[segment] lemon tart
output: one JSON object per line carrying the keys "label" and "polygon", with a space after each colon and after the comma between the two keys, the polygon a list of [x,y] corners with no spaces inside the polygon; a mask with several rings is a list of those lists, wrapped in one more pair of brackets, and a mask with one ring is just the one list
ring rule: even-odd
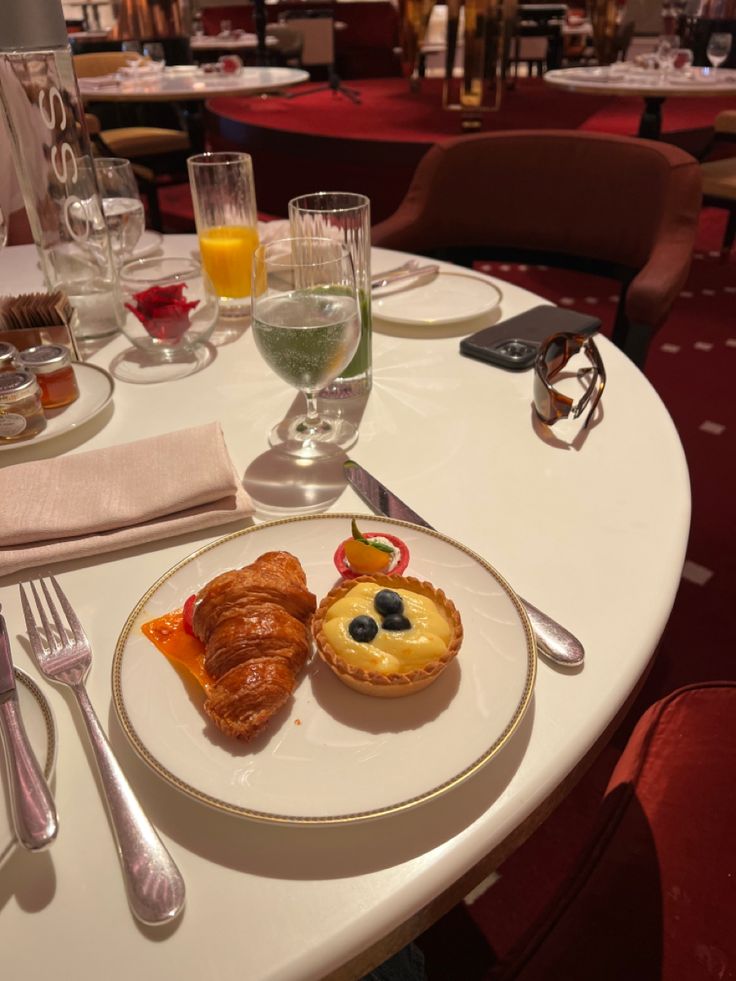
{"label": "lemon tart", "polygon": [[342,682],[360,692],[377,697],[399,697],[417,692],[434,682],[458,653],[463,637],[462,623],[457,609],[444,592],[431,584],[412,577],[377,575],[345,580],[336,586],[322,599],[313,618],[312,629],[318,653]]}

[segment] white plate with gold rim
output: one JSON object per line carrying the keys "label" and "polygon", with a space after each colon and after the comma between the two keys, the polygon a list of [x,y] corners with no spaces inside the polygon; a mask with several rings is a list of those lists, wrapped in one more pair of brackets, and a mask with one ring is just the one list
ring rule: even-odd
{"label": "white plate with gold rim", "polygon": [[[15,671],[18,700],[21,715],[28,738],[32,748],[47,781],[50,782],[55,768],[57,744],[54,720],[51,710],[43,694],[34,681],[24,672],[16,666]],[[9,790],[7,782],[7,773],[4,763],[0,765],[0,783],[3,788],[4,805],[0,805],[0,865],[6,859],[18,842],[13,826],[9,806]]]}
{"label": "white plate with gold rim", "polygon": [[265,821],[290,824],[336,824],[374,818],[413,807],[450,790],[490,761],[512,737],[532,698],[537,655],[532,632],[520,602],[503,578],[480,556],[439,533],[392,519],[355,515],[363,532],[387,530],[405,540],[411,554],[407,574],[432,582],[453,600],[463,620],[464,640],[458,656],[432,686],[405,698],[379,699],[346,688],[317,655],[309,662],[290,701],[257,739],[245,744],[221,734],[203,713],[201,689],[177,671],[140,631],[145,622],[181,607],[185,599],[217,574],[249,563],[269,550],[288,550],[300,559],[310,588],[319,599],[339,580],[332,557],[339,542],[350,536],[351,514],[325,514],[289,518],[248,528],[198,550],[166,573],[146,591],[126,621],[116,646],[113,664],[113,700],[119,719],[134,748],[159,776],[190,796],[222,811]]}
{"label": "white plate with gold rim", "polygon": [[0,452],[31,447],[55,438],[69,432],[98,415],[111,401],[114,390],[114,380],[108,372],[94,365],[74,361],[73,365],[80,393],[79,398],[70,405],[46,412],[47,426],[38,435],[30,439],[4,443],[0,443]]}
{"label": "white plate with gold rim", "polygon": [[372,302],[372,310],[375,317],[398,324],[415,325],[426,325],[460,323],[491,312],[500,304],[502,297],[501,291],[487,278],[469,273],[441,270],[431,281],[412,287],[410,283],[397,282],[395,291],[391,292],[391,287],[385,287],[386,292],[374,295]]}

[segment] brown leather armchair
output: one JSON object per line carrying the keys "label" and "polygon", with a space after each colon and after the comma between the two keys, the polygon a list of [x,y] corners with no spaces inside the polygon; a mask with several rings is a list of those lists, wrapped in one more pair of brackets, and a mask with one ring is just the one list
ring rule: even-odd
{"label": "brown leather armchair", "polygon": [[663,324],[686,279],[690,266],[702,193],[699,164],[692,157],[675,146],[629,137],[550,129],[546,131],[516,131],[460,137],[434,146],[421,160],[403,201],[395,213],[372,229],[372,245],[438,256],[469,265],[473,260],[501,258],[581,269],[619,280],[621,290],[612,339],[641,368],[652,336]]}

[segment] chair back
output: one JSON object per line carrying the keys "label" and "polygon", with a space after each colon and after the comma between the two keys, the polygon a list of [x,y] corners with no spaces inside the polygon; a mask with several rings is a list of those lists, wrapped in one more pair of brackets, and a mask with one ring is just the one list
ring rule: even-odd
{"label": "chair back", "polygon": [[73,55],[73,61],[76,74],[78,78],[93,77],[110,74],[136,61],[150,62],[150,59],[129,51],[106,51],[104,52],[90,52]]}
{"label": "chair back", "polygon": [[612,339],[639,367],[643,367],[652,335],[664,322],[687,277],[691,262],[702,195],[702,181],[697,160],[675,146],[629,137],[573,131],[512,131],[463,137],[433,146],[419,163],[404,200],[395,213],[372,229],[372,245],[462,261],[501,256],[588,270],[618,280],[622,285]]}
{"label": "chair back", "polygon": [[304,40],[301,32],[285,24],[267,24],[266,29],[266,35],[276,38],[277,44],[269,50],[277,55],[287,63],[291,61],[301,63]]}
{"label": "chair back", "polygon": [[287,26],[300,34],[302,38],[301,64],[305,67],[314,66],[332,66],[335,61],[334,17],[332,11],[313,10],[308,12],[305,16],[293,11],[287,11],[282,15]]}
{"label": "chair back", "polygon": [[384,247],[418,251],[472,247],[504,248],[583,257],[638,270],[647,262],[657,236],[683,222],[690,223],[699,198],[697,164],[687,153],[667,144],[602,134],[553,131],[519,131],[461,137],[434,146],[421,160],[400,209],[373,230],[373,243]]}

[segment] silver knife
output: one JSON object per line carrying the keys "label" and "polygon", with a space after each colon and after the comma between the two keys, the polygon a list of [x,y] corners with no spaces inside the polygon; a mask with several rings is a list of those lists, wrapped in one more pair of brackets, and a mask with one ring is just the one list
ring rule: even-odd
{"label": "silver knife", "polygon": [[[555,663],[568,667],[580,666],[584,660],[584,647],[574,635],[524,599],[519,596],[535,635],[539,651]],[[350,484],[375,513],[403,520],[434,530],[431,525],[355,461],[348,459],[343,464],[345,476]]]}
{"label": "silver knife", "polygon": [[52,842],[57,835],[58,822],[55,804],[41,769],[30,745],[23,723],[19,708],[14,671],[4,617],[0,613],[0,729],[6,757],[12,817],[17,837],[21,844],[29,850],[38,850]]}

